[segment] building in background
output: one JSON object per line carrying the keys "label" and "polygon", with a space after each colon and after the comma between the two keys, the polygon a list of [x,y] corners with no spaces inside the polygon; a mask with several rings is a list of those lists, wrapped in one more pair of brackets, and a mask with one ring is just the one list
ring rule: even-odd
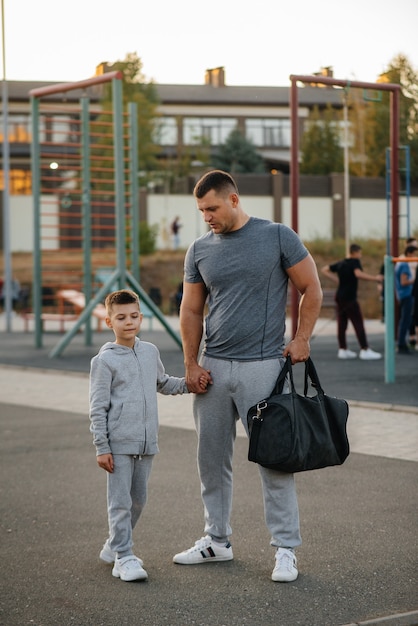
{"label": "building in background", "polygon": [[[246,138],[251,141],[264,160],[266,171],[276,170],[285,173],[289,173],[291,134],[290,123],[290,85],[278,87],[270,86],[230,86],[226,84],[224,67],[206,70],[204,84],[197,85],[155,84],[160,103],[157,111],[161,114],[156,141],[160,148],[157,155],[160,162],[175,159],[186,150],[197,158],[202,141],[212,157],[233,129],[239,129]],[[10,156],[10,195],[31,195],[31,165],[30,161],[32,132],[29,92],[34,89],[60,83],[48,82],[8,81],[9,96],[8,117]],[[337,109],[342,109],[341,90],[308,86],[300,89],[299,100],[299,119],[301,136],[304,122],[315,106],[323,110],[328,104]],[[44,142],[48,135],[57,131],[63,136],[63,125],[67,125],[69,150],[73,135],[66,111],[61,127],[57,129],[57,121],[50,119],[45,115],[41,116],[40,140]],[[46,97],[56,111],[62,105],[63,110],[78,102],[83,93],[81,89]],[[99,105],[101,85],[89,90],[89,99]],[[97,69],[97,73],[111,71],[112,67],[102,63]],[[0,188],[4,187],[0,176]]]}

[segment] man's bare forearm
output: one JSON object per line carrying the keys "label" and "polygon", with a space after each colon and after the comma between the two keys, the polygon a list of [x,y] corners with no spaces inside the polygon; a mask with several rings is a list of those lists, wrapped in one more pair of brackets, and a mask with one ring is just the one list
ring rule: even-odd
{"label": "man's bare forearm", "polygon": [[309,340],[312,335],[315,325],[320,313],[323,298],[322,289],[316,287],[308,288],[302,296],[299,303],[299,307],[298,322],[296,334],[297,336],[305,338]]}
{"label": "man's bare forearm", "polygon": [[182,338],[184,358],[185,368],[189,367],[197,363],[198,357],[203,331],[203,323],[202,316],[189,311],[181,311],[180,326]]}

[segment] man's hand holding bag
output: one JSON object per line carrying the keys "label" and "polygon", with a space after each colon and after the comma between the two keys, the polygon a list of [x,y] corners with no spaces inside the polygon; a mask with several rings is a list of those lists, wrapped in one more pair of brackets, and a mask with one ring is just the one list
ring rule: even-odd
{"label": "man's hand holding bag", "polygon": [[[346,429],[349,409],[346,400],[328,396],[323,391],[314,365],[310,357],[305,364],[305,376],[304,395],[298,395],[294,385],[291,359],[288,356],[270,397],[259,402],[248,411],[247,420],[250,436],[248,459],[265,467],[289,473],[304,471],[342,464],[349,454],[349,445]],[[307,396],[309,378],[317,393],[312,397]],[[289,375],[290,393],[282,393],[285,379]]]}

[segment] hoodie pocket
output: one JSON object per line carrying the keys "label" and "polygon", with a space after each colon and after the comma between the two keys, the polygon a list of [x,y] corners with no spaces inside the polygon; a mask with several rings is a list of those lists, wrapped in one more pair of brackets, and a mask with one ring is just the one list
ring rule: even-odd
{"label": "hoodie pocket", "polygon": [[128,402],[121,405],[118,416],[112,421],[113,423],[109,433],[110,438],[114,441],[143,441],[145,438],[145,421],[141,413],[141,409],[138,403]]}

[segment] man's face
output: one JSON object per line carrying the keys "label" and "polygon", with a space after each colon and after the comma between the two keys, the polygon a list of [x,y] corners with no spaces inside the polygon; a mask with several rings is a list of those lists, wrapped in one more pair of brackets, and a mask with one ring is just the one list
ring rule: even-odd
{"label": "man's face", "polygon": [[238,222],[239,210],[239,201],[237,193],[221,194],[217,194],[214,190],[210,190],[203,198],[197,200],[197,205],[199,210],[202,214],[204,220],[210,227],[215,234],[221,234],[230,232],[239,228]]}

